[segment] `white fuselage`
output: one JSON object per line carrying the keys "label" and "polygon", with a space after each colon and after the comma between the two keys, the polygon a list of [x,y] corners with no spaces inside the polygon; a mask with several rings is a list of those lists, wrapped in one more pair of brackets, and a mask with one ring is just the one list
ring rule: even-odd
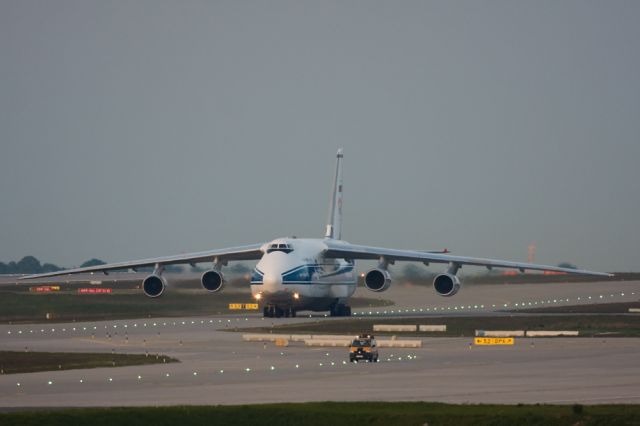
{"label": "white fuselage", "polygon": [[254,297],[265,304],[282,305],[292,305],[296,309],[325,310],[338,301],[343,302],[355,292],[357,279],[353,262],[342,259],[326,259],[321,255],[327,248],[322,239],[281,238],[273,241],[263,246],[263,256],[256,266],[251,279],[251,290]]}

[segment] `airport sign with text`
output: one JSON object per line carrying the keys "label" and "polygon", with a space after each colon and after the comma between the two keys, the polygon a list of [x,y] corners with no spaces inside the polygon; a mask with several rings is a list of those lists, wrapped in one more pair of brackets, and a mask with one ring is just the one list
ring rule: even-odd
{"label": "airport sign with text", "polygon": [[473,340],[475,345],[514,345],[515,339],[512,337],[477,337]]}

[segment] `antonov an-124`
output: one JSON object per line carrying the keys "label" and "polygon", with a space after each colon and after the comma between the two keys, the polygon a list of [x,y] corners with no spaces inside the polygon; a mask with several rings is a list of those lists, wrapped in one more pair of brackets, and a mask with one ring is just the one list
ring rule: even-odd
{"label": "antonov an-124", "polygon": [[461,288],[462,283],[456,274],[463,265],[483,266],[489,269],[498,268],[510,268],[524,272],[528,270],[549,271],[600,276],[610,276],[610,274],[568,268],[481,258],[455,256],[446,251],[426,251],[393,249],[351,244],[341,239],[342,200],[343,196],[342,170],[343,154],[341,148],[337,154],[337,161],[327,224],[324,238],[278,238],[270,242],[222,249],[132,261],[128,261],[26,276],[20,279],[31,279],[92,272],[102,272],[106,274],[110,271],[154,267],[153,272],[142,280],[142,288],[147,297],[156,298],[163,294],[169,283],[163,273],[165,265],[192,264],[212,262],[212,267],[201,275],[201,286],[209,292],[218,292],[223,288],[225,280],[222,268],[232,261],[258,261],[252,275],[250,284],[252,296],[260,303],[265,317],[294,317],[299,310],[329,311],[332,316],[351,316],[349,298],[354,294],[358,277],[355,271],[355,260],[373,260],[378,262],[375,267],[364,274],[364,284],[367,289],[377,293],[389,289],[392,280],[387,266],[397,261],[414,261],[426,264],[439,263],[448,265],[446,271],[437,275],[433,281],[433,288],[438,295],[448,297],[455,295]]}

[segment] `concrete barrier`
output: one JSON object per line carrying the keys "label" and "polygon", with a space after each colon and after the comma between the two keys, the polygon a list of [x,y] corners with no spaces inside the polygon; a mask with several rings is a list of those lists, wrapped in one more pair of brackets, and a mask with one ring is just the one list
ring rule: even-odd
{"label": "concrete barrier", "polygon": [[286,340],[292,342],[303,342],[307,340],[344,340],[350,342],[357,336],[345,335],[323,335],[285,334],[255,333],[253,334],[243,334],[242,337],[243,341],[252,342],[275,342],[280,339]]}
{"label": "concrete barrier", "polygon": [[373,330],[374,332],[378,331],[383,332],[414,332],[418,329],[416,325],[392,325],[381,324],[377,325],[373,325]]}
{"label": "concrete barrier", "polygon": [[569,336],[578,336],[580,331],[558,331],[546,330],[544,331],[527,331],[526,334],[527,337],[548,337]]}
{"label": "concrete barrier", "polygon": [[303,342],[308,339],[310,339],[313,337],[310,335],[297,334],[294,334],[290,335],[290,341],[297,342]]}
{"label": "concrete barrier", "polygon": [[422,348],[422,340],[377,340],[377,346],[380,348]]}
{"label": "concrete barrier", "polygon": [[475,330],[475,336],[480,337],[525,337],[525,331],[523,330]]}
{"label": "concrete barrier", "polygon": [[351,341],[359,336],[355,335],[337,335],[325,334],[323,335],[312,335],[308,338],[310,339],[325,340],[336,340],[334,339],[343,340],[347,340]]}
{"label": "concrete barrier", "polygon": [[446,332],[447,326],[445,325],[419,325],[418,327],[419,331],[424,332]]}
{"label": "concrete barrier", "polygon": [[640,308],[629,308],[628,312],[631,313],[640,313]]}
{"label": "concrete barrier", "polygon": [[[422,347],[422,340],[377,340],[377,347],[382,348],[418,348]],[[336,339],[311,339],[305,340],[305,346],[316,347],[346,347],[350,346],[352,340]]]}
{"label": "concrete barrier", "polygon": [[304,341],[305,346],[318,347],[346,347],[350,346],[352,340],[334,339],[331,340],[327,339],[308,339]]}
{"label": "concrete barrier", "polygon": [[245,341],[254,342],[274,342],[278,339],[284,339],[289,340],[291,336],[287,334],[270,334],[264,333],[266,334],[243,334],[241,338]]}

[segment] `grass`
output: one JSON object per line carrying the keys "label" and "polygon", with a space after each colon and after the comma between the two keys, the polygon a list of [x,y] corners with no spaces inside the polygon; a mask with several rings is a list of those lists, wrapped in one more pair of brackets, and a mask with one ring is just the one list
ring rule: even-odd
{"label": "grass", "polygon": [[94,426],[127,425],[139,425],[170,426],[178,424],[182,426],[199,425],[278,425],[335,426],[361,424],[373,426],[402,425],[456,426],[479,425],[499,426],[504,425],[627,425],[640,424],[640,405],[561,406],[555,405],[460,405],[418,402],[400,402],[396,403],[378,402],[321,402],[319,403],[248,405],[232,406],[181,406],[148,408],[64,409],[49,411],[32,411],[0,414],[0,423],[4,426],[18,425],[25,426],[46,424],[52,426],[69,426],[90,424]]}
{"label": "grass", "polygon": [[0,368],[3,374],[25,373],[43,371],[114,367],[179,362],[178,360],[164,355],[121,354],[99,353],[73,353],[0,351]]}
{"label": "grass", "polygon": [[272,327],[246,328],[238,331],[253,332],[268,332],[314,334],[357,334],[373,331],[373,324],[447,324],[447,332],[413,332],[375,333],[380,335],[391,334],[406,336],[447,336],[451,337],[474,336],[476,330],[578,330],[581,336],[590,337],[604,336],[613,337],[640,337],[640,315],[520,315],[507,316],[457,317],[368,318],[352,318],[344,320],[320,320],[312,322],[279,325]]}
{"label": "grass", "polygon": [[[249,292],[222,292],[218,294],[206,294],[201,291],[175,291],[151,300],[139,290],[123,290],[122,293],[87,295],[66,292],[43,294],[35,294],[24,291],[0,291],[0,322],[41,322],[46,320],[46,314],[50,314],[51,320],[56,322],[75,321],[104,320],[149,317],[170,317],[216,315],[240,312],[228,310],[228,303],[253,303]],[[351,302],[354,307],[386,306],[393,303],[388,301],[364,298],[352,298]]]}
{"label": "grass", "polygon": [[636,302],[617,303],[595,304],[576,305],[568,306],[557,306],[540,308],[526,309],[521,309],[517,311],[513,311],[511,312],[532,313],[628,313],[630,308],[640,308],[640,301],[634,301]]}

